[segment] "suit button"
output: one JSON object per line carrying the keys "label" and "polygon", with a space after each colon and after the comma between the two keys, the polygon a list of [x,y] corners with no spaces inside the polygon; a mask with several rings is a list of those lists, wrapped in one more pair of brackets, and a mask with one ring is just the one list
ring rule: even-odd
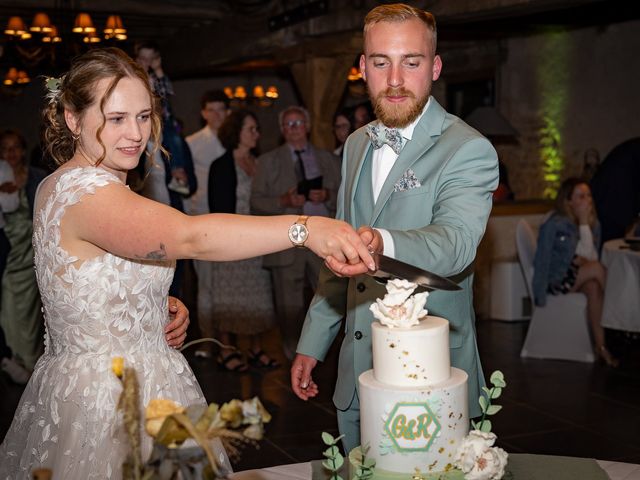
{"label": "suit button", "polygon": [[359,284],[358,282],[356,289],[357,287],[358,292],[364,292],[366,289],[366,287],[364,283],[360,282]]}
{"label": "suit button", "polygon": [[354,335],[355,339],[358,340],[362,339],[363,336],[361,331],[356,331]]}

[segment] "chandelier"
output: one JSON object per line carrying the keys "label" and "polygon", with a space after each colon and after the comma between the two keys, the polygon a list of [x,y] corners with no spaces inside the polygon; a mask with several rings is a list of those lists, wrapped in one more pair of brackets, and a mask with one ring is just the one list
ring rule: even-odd
{"label": "chandelier", "polygon": [[54,72],[66,68],[69,60],[89,47],[103,41],[113,44],[127,39],[127,31],[119,15],[113,14],[108,16],[101,33],[96,27],[89,13],[77,13],[72,26],[68,25],[65,32],[63,24],[59,27],[53,23],[46,12],[36,12],[29,27],[20,16],[10,16],[4,30],[3,70],[0,74],[4,76],[3,85],[8,86],[24,85],[30,81],[29,73],[34,74]]}
{"label": "chandelier", "polygon": [[279,96],[279,93],[277,87],[273,85],[266,88],[258,84],[251,89],[252,94],[248,95],[246,86],[239,85],[234,87],[228,86],[223,89],[224,92],[230,100],[233,107],[242,107],[251,104],[263,107],[270,107]]}

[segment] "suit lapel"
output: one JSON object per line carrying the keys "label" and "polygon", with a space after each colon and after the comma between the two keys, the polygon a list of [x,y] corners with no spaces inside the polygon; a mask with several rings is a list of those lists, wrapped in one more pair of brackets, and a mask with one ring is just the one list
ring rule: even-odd
{"label": "suit lapel", "polygon": [[374,225],[392,194],[396,183],[402,176],[412,165],[423,157],[433,145],[438,137],[442,132],[443,125],[446,112],[437,102],[432,96],[431,101],[427,110],[418,123],[415,128],[411,140],[407,142],[405,146],[398,157],[384,183],[376,202],[371,221],[371,225]]}
{"label": "suit lapel", "polygon": [[[347,159],[345,183],[345,215],[344,219],[350,224],[354,218],[354,198],[358,181],[361,174],[363,165],[368,151],[371,147],[371,143],[363,127],[360,131],[356,132],[348,139],[355,144],[347,150],[347,153],[354,152],[350,155],[347,155]],[[349,161],[352,157],[355,161]]]}

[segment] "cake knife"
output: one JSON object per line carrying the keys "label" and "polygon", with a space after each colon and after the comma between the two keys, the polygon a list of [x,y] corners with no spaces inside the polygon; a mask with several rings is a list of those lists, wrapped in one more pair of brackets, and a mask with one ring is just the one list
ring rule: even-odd
{"label": "cake knife", "polygon": [[441,290],[454,291],[461,290],[461,287],[449,279],[419,268],[409,264],[387,256],[377,253],[371,253],[377,266],[377,270],[371,275],[375,277],[384,279],[395,278],[403,279],[419,285],[429,290]]}

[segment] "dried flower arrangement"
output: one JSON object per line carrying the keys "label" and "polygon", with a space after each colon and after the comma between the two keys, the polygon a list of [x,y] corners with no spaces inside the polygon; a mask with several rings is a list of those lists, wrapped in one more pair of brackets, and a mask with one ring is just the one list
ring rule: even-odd
{"label": "dried flower arrangement", "polygon": [[244,401],[235,399],[220,406],[214,403],[207,406],[197,406],[183,407],[168,399],[152,399],[145,410],[145,432],[153,438],[153,449],[148,460],[143,461],[141,453],[141,419],[139,401],[139,387],[134,368],[125,367],[122,357],[115,357],[112,362],[112,370],[124,386],[117,406],[123,413],[124,424],[131,449],[123,464],[123,480],[171,480],[179,477],[185,480],[212,480],[224,478],[231,472],[226,454],[235,459],[239,457],[241,448],[248,444],[256,445],[262,439],[264,431],[263,425],[272,419],[257,397]]}

